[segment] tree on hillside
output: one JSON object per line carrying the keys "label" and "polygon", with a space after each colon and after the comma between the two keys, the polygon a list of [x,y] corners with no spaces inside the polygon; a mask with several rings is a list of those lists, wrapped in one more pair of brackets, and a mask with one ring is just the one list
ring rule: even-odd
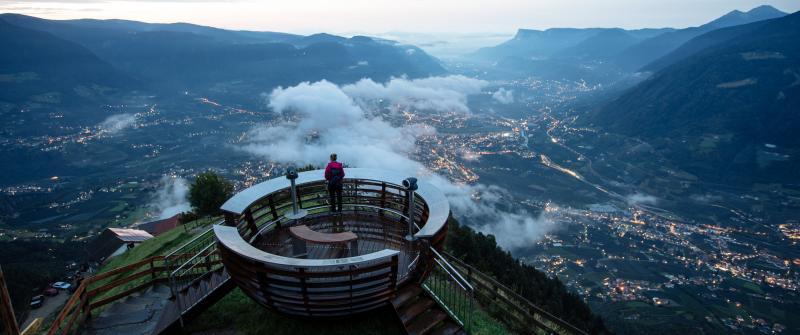
{"label": "tree on hillside", "polygon": [[[579,296],[569,291],[558,278],[549,278],[546,274],[515,258],[508,252],[499,247],[493,235],[486,235],[460,223],[452,217],[448,220],[448,234],[446,242],[446,249],[449,253],[474,267],[478,270],[493,277],[499,282],[514,289],[518,294],[540,307],[579,328],[591,334],[610,334],[602,319],[591,311],[588,305],[582,301]],[[494,315],[499,319],[504,319],[502,313]]]}
{"label": "tree on hillside", "polygon": [[215,216],[221,214],[220,206],[233,195],[234,188],[233,184],[223,177],[211,170],[198,174],[196,178],[190,187],[189,199],[190,203],[193,208],[195,213],[201,216]]}
{"label": "tree on hillside", "polygon": [[308,164],[308,165],[302,167],[298,167],[297,171],[300,172],[312,171],[313,170],[320,169],[312,164]]}

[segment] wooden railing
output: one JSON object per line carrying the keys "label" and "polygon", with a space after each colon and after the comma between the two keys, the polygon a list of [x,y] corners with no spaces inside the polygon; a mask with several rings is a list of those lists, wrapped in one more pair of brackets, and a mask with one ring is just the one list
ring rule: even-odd
{"label": "wooden railing", "polygon": [[503,312],[503,320],[511,323],[514,328],[521,329],[527,332],[538,334],[586,335],[586,332],[563,320],[542,309],[506,286],[500,283],[492,277],[481,272],[457,258],[446,253],[442,253],[452,265],[474,286],[475,292],[482,305],[499,307]]}
{"label": "wooden railing", "polygon": [[[419,261],[418,244],[424,241],[426,246],[441,250],[447,230],[447,219],[450,213],[449,203],[443,193],[430,184],[420,181],[414,197],[410,197],[409,190],[401,185],[407,176],[387,171],[353,168],[348,170],[343,182],[343,213],[331,213],[328,204],[329,197],[322,170],[301,172],[296,180],[296,198],[292,198],[290,183],[285,177],[277,177],[243,190],[227,201],[221,208],[225,214],[225,227],[214,227],[223,263],[230,276],[245,293],[263,305],[290,314],[309,316],[342,316],[377,308],[386,303],[403,284],[429,273],[432,262]],[[285,257],[260,250],[253,247],[273,230],[303,221],[318,221],[327,217],[355,217],[378,224],[376,232],[365,229],[359,232],[359,238],[368,238],[372,232],[377,239],[404,246],[403,252],[391,249],[343,258],[310,259]],[[285,214],[293,211],[294,202],[308,214],[302,220],[288,219]],[[414,237],[411,241],[405,240],[410,234]]]}
{"label": "wooden railing", "polygon": [[226,270],[243,292],[262,305],[288,314],[306,316],[335,317],[358,313],[382,306],[393,296],[399,284],[398,271],[398,251],[385,250],[362,256],[330,260],[317,260],[295,259],[268,254],[255,248],[242,239],[233,227],[215,226],[218,242],[217,246]]}
{"label": "wooden railing", "polygon": [[[210,245],[199,251],[193,249],[199,240],[204,240],[200,244],[210,243],[202,237],[208,237],[208,234],[201,234],[199,239],[193,239],[166,256],[158,255],[118,268],[83,279],[76,290],[67,302],[48,331],[48,335],[63,334],[73,334],[94,313],[98,313],[102,307],[159,283],[169,283],[173,295],[179,303],[179,308],[181,312],[185,306],[180,306],[180,302],[184,302],[189,306],[197,301],[184,301],[187,297],[181,297],[180,293],[207,274],[217,270],[222,266],[218,256],[212,234]],[[199,300],[203,297],[194,297]]]}
{"label": "wooden railing", "polygon": [[2,269],[0,267],[0,317],[3,322],[2,324],[3,328],[0,328],[0,334],[3,330],[10,335],[16,335],[20,334],[19,326],[17,323],[15,314],[11,303],[11,299],[7,289]]}
{"label": "wooden railing", "polygon": [[[383,214],[395,216],[399,222],[406,223],[408,204],[407,192],[402,186],[394,185],[385,182],[353,179],[345,179],[343,187],[343,207],[347,210],[356,211],[377,211]],[[285,221],[284,215],[293,209],[289,189],[283,189],[265,196],[249,206],[239,215],[230,212],[226,220],[228,225],[237,226],[241,235],[247,240],[255,236],[262,226]],[[328,194],[324,180],[301,184],[297,186],[298,203],[300,209],[305,209],[311,214],[327,213],[329,209],[328,204]],[[423,227],[426,223],[429,210],[424,200],[418,197],[414,202],[414,212],[415,224]]]}
{"label": "wooden railing", "polygon": [[[411,216],[420,230],[415,233],[416,237],[429,239],[439,251],[447,229],[446,223],[450,213],[449,203],[443,193],[431,184],[420,181],[413,203],[409,203],[408,190],[401,185],[406,176],[388,171],[370,169],[352,168],[347,170],[347,174],[343,181],[343,206],[345,211],[368,211],[394,217],[404,225]],[[284,215],[292,210],[292,199],[288,180],[283,177],[276,177],[242,191],[227,201],[221,208],[225,214],[226,225],[237,227],[245,241],[257,236],[261,226],[272,224],[281,225]],[[328,195],[322,169],[300,173],[296,181],[298,206],[312,214],[327,213]]]}
{"label": "wooden railing", "polygon": [[93,312],[108,304],[128,296],[136,292],[147,288],[157,283],[164,282],[168,280],[164,264],[164,256],[155,256],[116,269],[83,279],[76,290],[67,302],[62,310],[58,315],[48,331],[48,335],[63,334],[72,334],[91,316]]}

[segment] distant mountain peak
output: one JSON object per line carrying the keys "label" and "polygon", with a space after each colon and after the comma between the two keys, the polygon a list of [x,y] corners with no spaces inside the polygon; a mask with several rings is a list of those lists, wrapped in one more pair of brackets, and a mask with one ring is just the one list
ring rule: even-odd
{"label": "distant mountain peak", "polygon": [[743,24],[758,21],[776,18],[784,16],[788,14],[777,9],[769,5],[762,5],[745,12],[743,12],[737,9],[730,12],[706,24],[705,26],[720,27],[725,27]]}
{"label": "distant mountain peak", "polygon": [[339,38],[341,37],[332,34],[326,33],[317,33],[313,34],[308,36],[308,37],[327,38]]}
{"label": "distant mountain peak", "polygon": [[786,15],[787,13],[781,11],[774,7],[770,5],[762,5],[755,7],[749,11],[748,12],[748,13],[753,14],[753,13],[766,12],[776,13]]}

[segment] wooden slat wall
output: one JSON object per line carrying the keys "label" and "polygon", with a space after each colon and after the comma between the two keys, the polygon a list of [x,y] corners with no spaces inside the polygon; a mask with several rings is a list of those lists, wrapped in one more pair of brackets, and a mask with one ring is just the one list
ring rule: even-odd
{"label": "wooden slat wall", "polygon": [[383,306],[395,294],[398,284],[398,255],[379,260],[374,263],[357,266],[348,265],[344,266],[310,270],[303,268],[288,269],[276,267],[251,260],[226,249],[222,244],[218,244],[226,270],[241,289],[249,296],[261,304],[287,314],[307,316],[330,317],[342,316],[365,311]]}
{"label": "wooden slat wall", "polygon": [[[362,269],[345,269],[311,274],[305,269],[279,269],[274,265],[258,263],[235,253],[218,244],[224,265],[237,285],[257,302],[285,313],[308,316],[339,316],[380,307],[391,298],[400,283],[398,276],[398,257],[383,261],[374,266],[370,266],[371,272],[366,272]],[[344,206],[356,204],[376,206],[404,213],[408,209],[407,192],[403,187],[382,182],[366,180],[345,181],[343,196]],[[276,220],[291,207],[291,198],[287,189],[265,196],[251,205],[242,215],[236,215],[236,222],[228,224],[238,227],[241,236],[248,241],[253,237],[253,225],[258,226]],[[323,181],[298,185],[297,193],[304,208],[327,204],[327,192]],[[417,197],[412,207],[416,224],[422,227],[427,222],[430,209],[423,199]],[[446,224],[426,244],[443,251],[447,228]],[[388,213],[378,212],[375,218],[403,223],[403,218]],[[410,269],[425,275],[427,269]],[[405,237],[397,235],[390,238],[402,241]],[[312,221],[315,213],[306,218]],[[423,261],[418,264],[430,264]],[[362,211],[355,207],[357,213]]]}

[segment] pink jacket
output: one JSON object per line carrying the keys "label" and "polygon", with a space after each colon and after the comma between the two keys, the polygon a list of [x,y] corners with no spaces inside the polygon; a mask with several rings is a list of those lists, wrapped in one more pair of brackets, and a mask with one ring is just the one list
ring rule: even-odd
{"label": "pink jacket", "polygon": [[345,174],[344,169],[341,163],[334,161],[332,161],[327,164],[324,175],[326,180],[331,180],[332,176],[331,168],[337,168],[341,170],[342,172],[341,178],[344,178]]}

